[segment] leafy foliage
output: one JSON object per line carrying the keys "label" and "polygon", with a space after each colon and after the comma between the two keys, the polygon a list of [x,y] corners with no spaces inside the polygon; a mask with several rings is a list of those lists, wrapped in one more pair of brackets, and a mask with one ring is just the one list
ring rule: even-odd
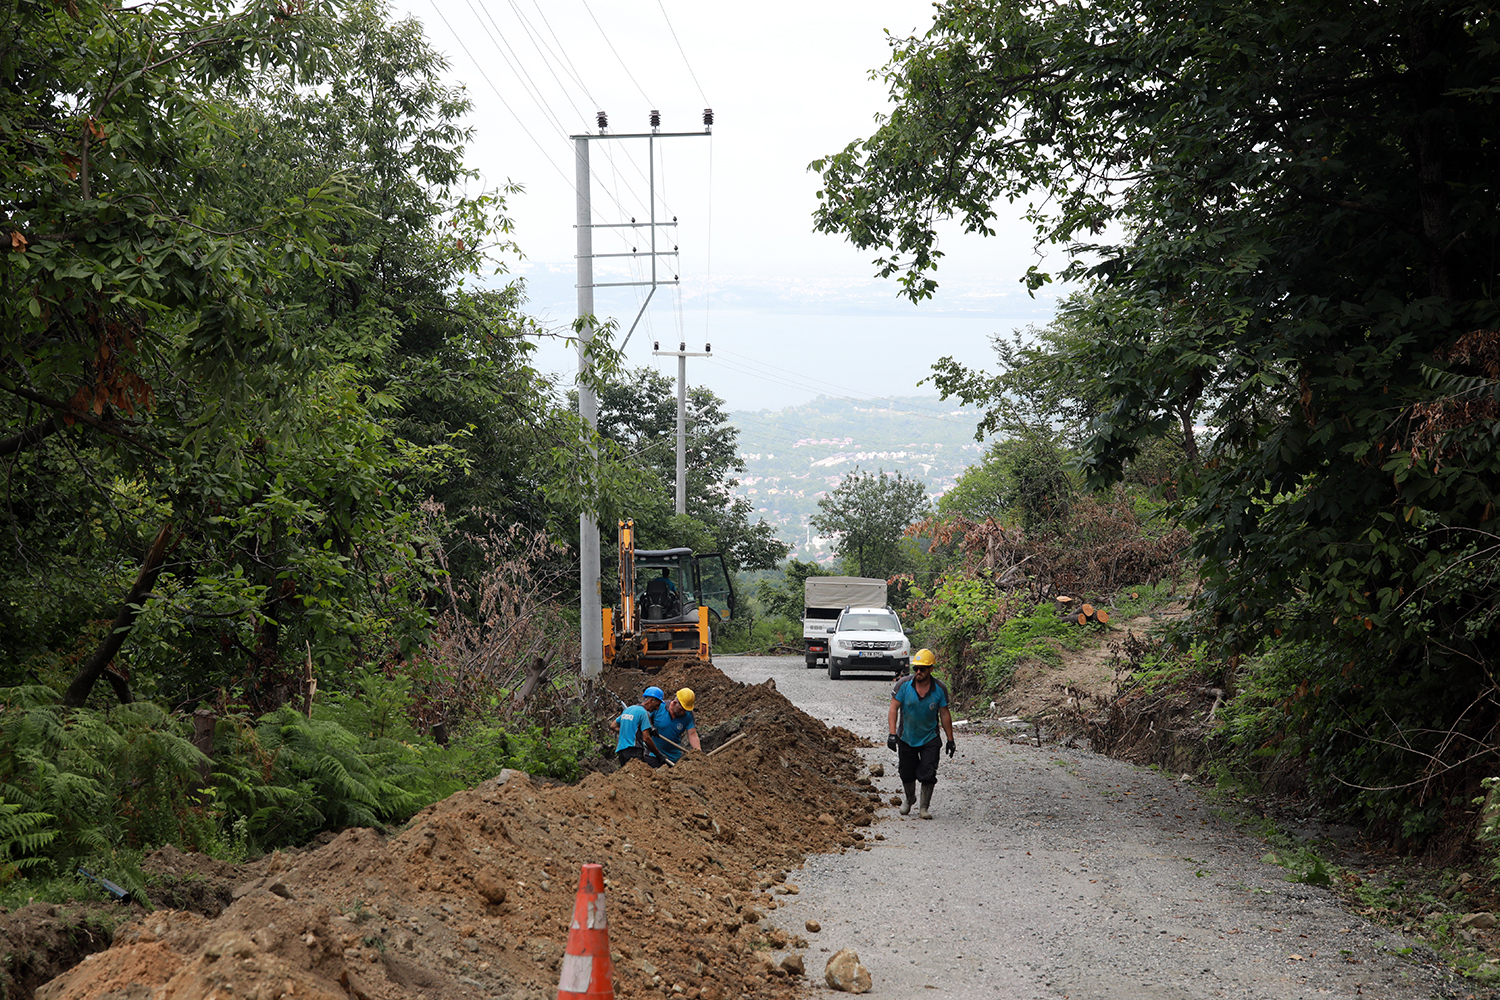
{"label": "leafy foliage", "polygon": [[9,881],[17,874],[42,863],[44,859],[37,854],[55,839],[57,831],[47,828],[53,816],[46,813],[25,811],[19,803],[8,803],[0,796],[0,884]]}
{"label": "leafy foliage", "polygon": [[150,703],[119,706],[107,712],[63,709],[51,689],[25,688],[0,691],[0,792],[8,800],[50,817],[49,857],[65,859],[83,858],[124,845],[175,843],[202,847],[213,834],[212,824],[190,802],[191,793],[204,783],[198,768],[207,761],[177,730],[181,723]]}
{"label": "leafy foliage", "polygon": [[476,784],[506,768],[513,768],[531,774],[567,782],[577,781],[583,773],[579,762],[593,751],[594,740],[587,725],[577,725],[547,728],[533,725],[517,731],[477,723],[460,734],[461,758],[455,773],[468,785]]}
{"label": "leafy foliage", "polygon": [[1060,661],[1059,648],[1078,648],[1086,632],[1059,617],[1050,601],[1032,604],[1019,594],[998,592],[993,582],[985,578],[954,575],[944,578],[929,597],[919,592],[910,607],[919,615],[912,628],[918,641],[940,652],[939,662],[955,693],[1000,692],[1009,685],[1017,665],[1028,658],[1054,664]]}
{"label": "leafy foliage", "polygon": [[836,536],[838,553],[843,560],[847,571],[856,575],[887,578],[912,567],[916,561],[912,543],[902,544],[906,529],[928,512],[929,505],[924,484],[901,473],[861,473],[857,467],[817,503],[820,511],[809,520],[819,532]]}
{"label": "leafy foliage", "polygon": [[786,555],[788,547],[776,538],[772,524],[755,520],[749,499],[735,494],[736,475],[746,468],[737,451],[738,430],[728,422],[723,401],[702,385],[686,387],[686,504],[688,524],[675,515],[676,475],[676,385],[672,379],[652,368],[624,369],[601,386],[598,396],[598,428],[602,437],[620,447],[629,463],[638,465],[643,474],[620,516],[636,520],[642,548],[690,547],[723,553],[731,571],[770,568]]}
{"label": "leafy foliage", "polygon": [[[913,299],[934,292],[936,218],[951,213],[971,232],[987,233],[999,199],[1027,200],[1040,238],[1069,247],[1065,276],[1092,282],[1071,305],[1088,337],[1062,355],[1059,368],[1104,401],[1081,445],[1081,466],[1094,483],[1111,479],[1166,430],[1200,415],[1214,435],[1200,459],[1185,440],[1179,492],[1203,564],[1205,632],[1233,652],[1294,639],[1303,655],[1290,691],[1322,690],[1308,705],[1322,738],[1311,758],[1334,796],[1392,832],[1428,830],[1488,755],[1500,709],[1494,694],[1500,471],[1492,364],[1500,317],[1491,278],[1500,214],[1492,193],[1500,176],[1494,79],[1497,22],[1484,4],[1407,2],[1331,9],[1305,1],[1268,6],[1231,0],[1190,8],[1154,0],[1112,0],[1035,8],[1007,2],[942,4],[926,37],[896,40],[886,76],[897,106],[875,135],[815,164],[825,182],[817,225],[876,251],[881,273],[898,274]],[[1031,287],[1051,279],[1033,268]]]}

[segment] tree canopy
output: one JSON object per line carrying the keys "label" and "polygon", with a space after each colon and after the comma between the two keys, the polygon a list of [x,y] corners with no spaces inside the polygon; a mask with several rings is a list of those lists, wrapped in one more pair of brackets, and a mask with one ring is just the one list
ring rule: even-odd
{"label": "tree canopy", "polygon": [[644,474],[621,516],[635,519],[641,548],[686,545],[700,551],[722,552],[732,571],[773,568],[790,547],[776,538],[773,524],[755,520],[749,499],[734,494],[735,477],[745,466],[737,451],[738,430],[728,423],[723,400],[703,385],[687,387],[687,523],[675,515],[676,452],[676,382],[668,376],[649,367],[623,370],[598,388],[598,427],[600,435],[620,448],[622,460],[638,466]]}
{"label": "tree canopy", "polygon": [[269,708],[283,701],[309,657],[333,681],[364,664],[409,657],[454,588],[438,586],[445,575],[479,572],[485,556],[465,540],[489,517],[567,536],[582,503],[595,504],[628,475],[609,462],[583,476],[581,427],[551,383],[532,368],[520,285],[465,287],[510,247],[503,191],[469,192],[474,173],[464,166],[466,96],[441,81],[444,65],[413,20],[391,24],[383,4],[227,4],[210,0],[128,7],[86,1],[75,4],[18,3],[0,29],[3,117],[0,204],[8,243],[0,260],[0,307],[11,335],[0,339],[0,458],[5,464],[3,521],[6,556],[0,576],[0,679],[51,682],[78,705],[104,676],[122,699],[144,694],[177,705],[212,696]]}
{"label": "tree canopy", "polygon": [[923,483],[899,473],[863,473],[857,468],[842,479],[837,487],[818,500],[819,512],[810,518],[811,525],[820,532],[837,537],[836,550],[848,571],[863,576],[887,578],[897,573],[912,570],[914,544],[903,539],[906,528],[926,516],[930,506]]}
{"label": "tree canopy", "polygon": [[[885,76],[897,105],[875,134],[813,164],[824,180],[815,224],[877,253],[877,267],[917,300],[936,291],[937,220],[951,216],[967,231],[989,235],[1001,200],[1024,202],[1040,240],[1067,248],[1063,278],[1084,282],[1088,336],[1064,361],[1108,402],[1082,440],[1080,464],[1095,484],[1116,477],[1143,446],[1189,414],[1206,424],[1211,441],[1182,469],[1183,503],[1203,565],[1208,635],[1235,651],[1278,637],[1307,641],[1306,676],[1334,746],[1367,731],[1435,749],[1418,731],[1459,725],[1466,739],[1485,739],[1497,716],[1489,679],[1500,622],[1496,491],[1500,484],[1496,262],[1500,51],[1491,7],[1470,2],[1286,3],[1077,0],[1044,5],[964,0],[942,4],[925,36],[895,40]],[[1398,751],[1364,743],[1348,781],[1384,786]],[[1442,758],[1406,758],[1433,781],[1459,759],[1450,739]],[[993,402],[960,368],[938,386]],[[1034,268],[1024,278],[1034,289],[1053,277]]]}

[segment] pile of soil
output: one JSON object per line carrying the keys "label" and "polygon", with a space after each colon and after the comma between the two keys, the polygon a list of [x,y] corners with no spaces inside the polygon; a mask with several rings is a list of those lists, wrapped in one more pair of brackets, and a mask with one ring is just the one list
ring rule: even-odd
{"label": "pile of soil", "polygon": [[[314,850],[278,853],[240,870],[168,850],[148,859],[158,878],[173,884],[195,883],[205,911],[156,910],[120,927],[113,944],[36,991],[39,1000],[222,996],[453,1000],[476,997],[528,1000],[555,997],[581,864],[603,864],[618,998],[665,994],[712,1000],[734,997],[785,998],[795,994],[797,961],[779,964],[808,943],[773,919],[779,897],[797,891],[784,877],[809,853],[861,848],[879,797],[858,774],[857,736],[825,726],[788,703],[769,681],[753,686],[735,683],[707,663],[680,660],[649,677],[631,672],[606,673],[605,686],[632,703],[647,684],[695,689],[698,729],[712,755],[689,753],[677,766],[653,771],[640,762],[592,773],[577,785],[549,787],[511,771],[425,809],[398,835],[353,828]],[[232,901],[217,913],[226,888]]]}

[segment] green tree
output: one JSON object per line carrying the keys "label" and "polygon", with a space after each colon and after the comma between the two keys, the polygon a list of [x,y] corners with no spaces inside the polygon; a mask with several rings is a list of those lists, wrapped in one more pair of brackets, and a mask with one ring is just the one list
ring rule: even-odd
{"label": "green tree", "polygon": [[[521,289],[465,290],[489,252],[509,249],[501,195],[462,196],[465,97],[440,82],[444,66],[413,20],[391,25],[381,3],[298,7],[194,3],[120,10],[106,5],[23,5],[5,27],[8,114],[5,207],[12,237],[0,271],[13,338],[0,345],[0,398],[9,500],[0,510],[12,556],[0,578],[3,672],[66,686],[75,705],[105,676],[123,700],[140,693],[179,704],[237,686],[253,706],[272,707],[294,690],[309,650],[327,685],[362,663],[409,655],[427,636],[439,571],[431,560],[447,540],[450,566],[463,570],[465,516],[476,505],[548,525],[565,522],[604,477],[579,476],[581,434],[549,383],[528,366]],[[417,504],[433,494],[456,509],[434,537],[421,527]]]}
{"label": "green tree", "polygon": [[938,499],[937,512],[941,515],[960,515],[976,521],[991,517],[1001,521],[1014,520],[1029,528],[1067,520],[1076,488],[1066,467],[1066,455],[1046,430],[1034,429],[990,446],[981,463],[965,471],[953,488]]}
{"label": "green tree", "polygon": [[801,619],[805,610],[805,582],[810,577],[830,575],[814,562],[806,562],[793,558],[787,562],[781,579],[763,579],[756,582],[755,595],[768,616],[781,617],[795,621]]}
{"label": "green tree", "polygon": [[[1040,239],[1069,247],[1064,277],[1094,281],[1091,363],[1109,407],[1098,415],[1081,450],[1081,465],[1095,483],[1116,477],[1144,445],[1203,403],[1214,436],[1184,511],[1194,525],[1215,639],[1244,650],[1275,635],[1307,639],[1310,708],[1327,741],[1317,767],[1359,785],[1407,790],[1351,793],[1374,815],[1396,819],[1408,803],[1461,774],[1457,746],[1488,739],[1500,582],[1492,541],[1500,532],[1500,455],[1494,446],[1497,303],[1493,293],[1500,156],[1490,138],[1500,124],[1494,13],[1482,3],[1406,1],[1379,5],[1219,2],[1189,8],[1157,0],[1075,1],[1039,8],[1006,2],[942,4],[926,36],[897,40],[885,74],[897,106],[873,136],[813,165],[824,177],[817,226],[877,252],[881,274],[897,274],[913,299],[934,292],[936,218],[952,215],[970,232],[988,233],[1000,199],[1027,202]],[[1051,277],[1033,268],[1026,280],[1035,288]]]}
{"label": "green tree", "polygon": [[773,568],[790,549],[776,537],[773,525],[752,519],[754,512],[749,500],[733,493],[738,484],[734,476],[746,468],[738,453],[738,429],[729,424],[723,401],[703,385],[687,387],[687,521],[675,516],[676,464],[676,381],[653,369],[643,367],[624,371],[601,386],[598,396],[598,432],[644,471],[644,489],[628,499],[631,506],[619,515],[635,518],[642,547],[687,545],[701,551],[722,551],[731,571]]}
{"label": "green tree", "polygon": [[810,518],[811,525],[821,533],[836,536],[838,552],[849,570],[864,576],[886,578],[911,568],[914,561],[914,545],[904,539],[905,528],[927,515],[930,506],[923,483],[899,473],[863,473],[856,467],[836,488],[818,500],[819,512]]}

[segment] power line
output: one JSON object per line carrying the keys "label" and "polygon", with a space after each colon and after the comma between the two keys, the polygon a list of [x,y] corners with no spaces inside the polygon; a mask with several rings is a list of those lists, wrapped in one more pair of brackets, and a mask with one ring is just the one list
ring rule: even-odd
{"label": "power line", "polygon": [[686,67],[706,106],[710,103],[693,70],[664,6],[663,0],[657,0],[670,32]]}
{"label": "power line", "polygon": [[[524,67],[517,56],[514,63],[511,57],[515,55],[496,24],[495,31],[501,35],[497,38],[484,23],[484,19],[475,7],[473,0],[464,0],[474,15],[481,28],[502,59],[511,70],[533,101],[559,132],[566,134],[565,128]],[[511,54],[507,56],[507,49]]]}
{"label": "power line", "polygon": [[543,144],[534,136],[521,117],[505,98],[502,93],[485,72],[481,63],[477,60],[464,42],[462,36],[456,31],[437,5],[436,0],[432,0],[432,8],[447,27],[481,76],[494,92],[501,103],[550,164],[571,188],[574,183],[552,157]]}
{"label": "power line", "polygon": [[[541,7],[538,0],[533,0],[533,4],[553,38],[571,75],[591,104],[597,108],[599,106],[588,89],[576,67],[567,53],[567,48],[560,40]],[[515,7],[514,0],[511,0],[511,7]]]}
{"label": "power line", "polygon": [[581,0],[584,7],[600,32],[606,43],[627,75],[645,100],[649,107],[653,102],[630,71],[628,66],[615,48],[612,42],[588,4],[587,0]]}

